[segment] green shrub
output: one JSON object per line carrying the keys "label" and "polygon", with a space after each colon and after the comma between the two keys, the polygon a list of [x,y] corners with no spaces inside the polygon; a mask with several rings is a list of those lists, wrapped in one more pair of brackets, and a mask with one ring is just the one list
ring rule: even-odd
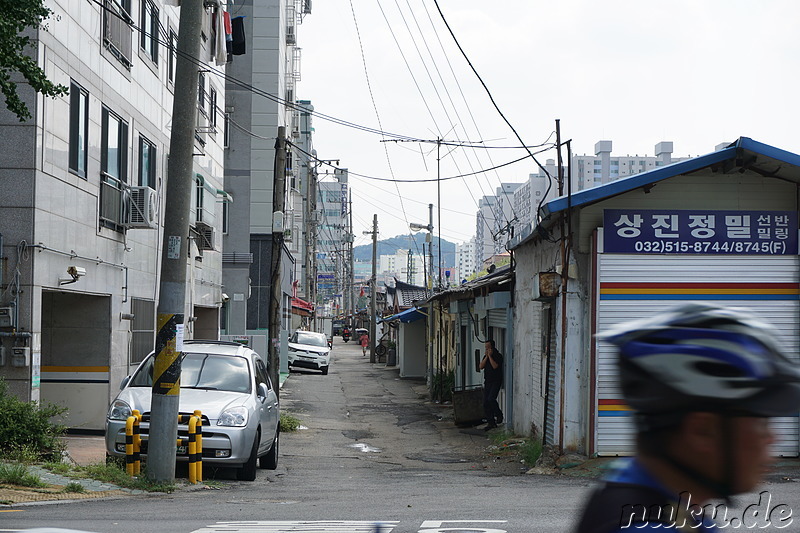
{"label": "green shrub", "polygon": [[29,487],[42,487],[46,486],[37,475],[30,473],[25,465],[18,463],[12,464],[0,464],[0,483]]}
{"label": "green shrub", "polygon": [[44,468],[56,474],[62,475],[66,475],[71,471],[71,467],[67,464],[62,462],[48,462],[42,465]]}
{"label": "green shrub", "polygon": [[448,371],[436,373],[433,377],[431,384],[431,395],[432,399],[437,400],[441,402],[452,401],[452,391],[455,385],[455,378],[453,369]]}
{"label": "green shrub", "polygon": [[289,432],[298,430],[301,424],[299,419],[285,412],[281,412],[280,417],[280,432]]}
{"label": "green shrub", "polygon": [[541,455],[542,451],[542,442],[537,438],[530,438],[525,441],[521,448],[521,456],[527,466],[535,466],[536,462]]}
{"label": "green shrub", "polygon": [[17,453],[26,449],[30,449],[37,458],[60,458],[64,448],[63,444],[60,438],[64,434],[66,427],[51,422],[51,418],[66,413],[68,409],[50,404],[41,405],[37,402],[24,402],[9,393],[6,382],[0,377],[0,448],[6,456],[13,451]]}
{"label": "green shrub", "polygon": [[64,487],[63,492],[68,493],[85,493],[86,489],[83,485],[78,482],[70,482]]}

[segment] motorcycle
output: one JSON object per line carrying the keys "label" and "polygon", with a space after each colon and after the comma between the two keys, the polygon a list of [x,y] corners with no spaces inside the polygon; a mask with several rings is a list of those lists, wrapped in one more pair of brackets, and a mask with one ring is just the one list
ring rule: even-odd
{"label": "motorcycle", "polygon": [[350,339],[351,338],[350,331],[349,329],[345,328],[342,332],[342,338],[345,343],[347,343]]}

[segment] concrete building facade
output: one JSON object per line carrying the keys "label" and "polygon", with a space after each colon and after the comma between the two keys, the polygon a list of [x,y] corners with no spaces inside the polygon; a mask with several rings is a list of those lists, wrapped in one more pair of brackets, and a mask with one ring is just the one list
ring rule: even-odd
{"label": "concrete building facade", "polygon": [[[46,29],[31,31],[38,44],[33,56],[51,81],[69,87],[69,95],[54,99],[42,97],[23,84],[18,87],[34,118],[21,122],[2,106],[0,118],[4,133],[0,138],[0,181],[7,192],[0,200],[0,231],[5,262],[0,300],[3,359],[0,374],[19,398],[52,402],[69,408],[66,426],[82,430],[103,430],[106,409],[121,380],[153,349],[160,274],[164,217],[170,215],[164,196],[168,171],[176,56],[165,43],[176,43],[180,11],[160,0],[145,0],[83,4],[78,10],[71,2],[53,0],[46,3],[54,11]],[[185,338],[217,338],[222,294],[221,228],[223,206],[231,197],[223,189],[223,150],[222,111],[225,107],[224,62],[212,65],[214,38],[203,41],[198,70],[199,91],[192,175],[184,178],[194,181],[188,241]],[[223,8],[208,3],[203,14],[203,28],[209,37],[216,34]]]}

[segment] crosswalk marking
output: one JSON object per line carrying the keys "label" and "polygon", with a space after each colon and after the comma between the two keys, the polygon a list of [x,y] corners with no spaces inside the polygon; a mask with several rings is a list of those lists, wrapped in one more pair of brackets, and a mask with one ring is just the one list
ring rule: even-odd
{"label": "crosswalk marking", "polygon": [[192,533],[226,533],[235,532],[260,533],[391,533],[398,523],[390,521],[264,521],[233,521],[231,522],[220,522],[195,531]]}

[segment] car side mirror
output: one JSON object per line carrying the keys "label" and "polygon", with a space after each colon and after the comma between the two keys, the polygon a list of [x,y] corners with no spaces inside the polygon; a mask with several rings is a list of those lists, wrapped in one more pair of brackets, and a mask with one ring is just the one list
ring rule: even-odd
{"label": "car side mirror", "polygon": [[269,393],[269,389],[265,383],[259,383],[258,388],[258,393],[259,397],[267,398]]}
{"label": "car side mirror", "polygon": [[120,390],[124,389],[125,387],[129,382],[131,378],[130,374],[129,376],[127,376],[121,381],[120,386]]}

